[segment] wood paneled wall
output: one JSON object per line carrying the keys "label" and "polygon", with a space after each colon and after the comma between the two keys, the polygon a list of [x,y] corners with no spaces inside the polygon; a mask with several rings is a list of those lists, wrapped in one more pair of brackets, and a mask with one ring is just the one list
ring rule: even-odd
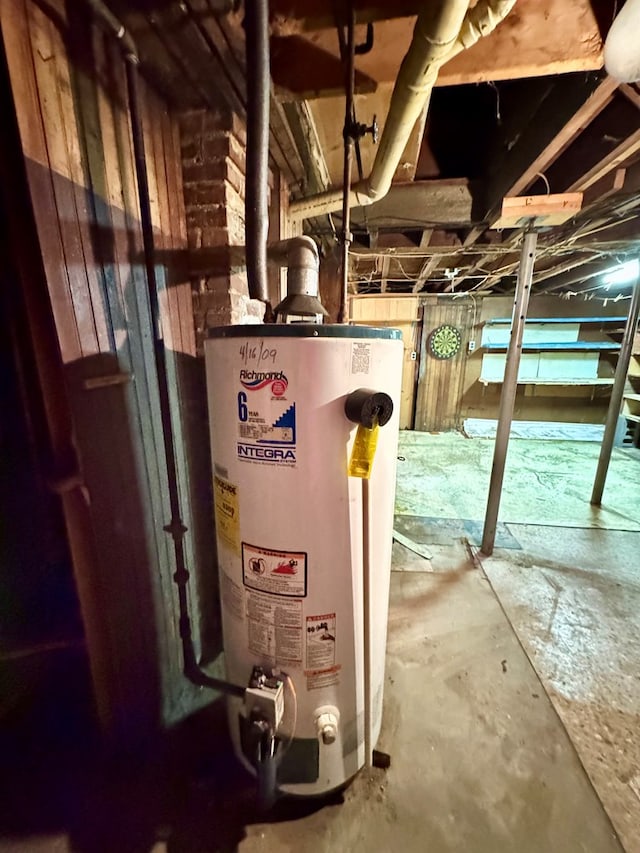
{"label": "wood paneled wall", "polygon": [[350,298],[349,303],[350,317],[353,322],[367,325],[388,327],[400,329],[403,337],[404,350],[400,408],[400,429],[413,429],[413,402],[416,382],[417,360],[414,355],[417,351],[419,343],[418,311],[419,297],[387,297],[364,296]]}
{"label": "wood paneled wall", "polygon": [[[182,678],[172,547],[163,527],[169,519],[164,455],[123,61],[114,41],[93,25],[83,2],[1,0],[0,20],[37,233],[34,244],[21,246],[22,251],[40,253],[68,391],[74,435],[68,438],[77,455],[67,486],[85,506],[85,530],[78,529],[80,515],[66,515],[100,714],[105,725],[115,736],[132,739],[181,717],[203,699]],[[183,512],[189,531],[186,541],[188,565],[210,593],[215,572],[210,495],[203,368],[196,359],[191,290],[186,273],[186,236],[177,123],[161,99],[143,84],[142,103],[163,330],[167,350]],[[194,607],[196,640],[208,630]]]}
{"label": "wood paneled wall", "polygon": [[[413,406],[415,410],[415,429],[426,431],[461,429],[466,417],[497,418],[502,385],[483,386],[479,381],[482,361],[481,341],[483,325],[488,319],[511,316],[514,299],[504,296],[380,296],[351,297],[351,318],[357,323],[392,326],[402,329],[405,343],[405,358],[402,392],[401,428],[412,428],[410,414]],[[515,410],[516,419],[603,423],[610,391],[608,387],[540,388],[519,386]],[[600,301],[568,300],[559,297],[539,295],[531,298],[529,318],[617,315],[627,310],[612,302],[605,306]],[[460,351],[452,359],[438,360],[428,353],[428,339],[432,331],[442,324],[451,324],[460,330],[462,338]],[[415,362],[410,361],[412,349],[419,349],[419,372],[415,402]],[[422,330],[417,319],[420,305],[422,312]],[[469,352],[469,341],[475,344],[474,350]]]}
{"label": "wood paneled wall", "polygon": [[[415,429],[423,431],[450,430],[459,427],[460,409],[471,320],[471,305],[466,301],[434,296],[425,298],[423,302],[423,327],[420,346],[420,366],[417,395]],[[460,349],[456,355],[448,359],[437,359],[428,353],[428,340],[431,333],[442,324],[452,325],[461,332],[462,340]]]}

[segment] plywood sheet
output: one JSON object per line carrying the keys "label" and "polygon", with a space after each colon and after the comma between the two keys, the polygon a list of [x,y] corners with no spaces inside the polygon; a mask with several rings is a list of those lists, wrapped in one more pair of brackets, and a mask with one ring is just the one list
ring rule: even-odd
{"label": "plywood sheet", "polygon": [[419,302],[418,298],[368,297],[352,297],[351,302],[351,321],[361,324],[398,328],[403,336],[404,350],[401,394],[400,429],[412,429],[417,360],[415,356],[418,346],[418,330],[417,315]]}

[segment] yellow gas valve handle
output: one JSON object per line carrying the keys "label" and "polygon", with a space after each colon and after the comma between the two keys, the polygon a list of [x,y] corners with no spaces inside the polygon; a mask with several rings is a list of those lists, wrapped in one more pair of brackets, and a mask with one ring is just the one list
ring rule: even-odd
{"label": "yellow gas valve handle", "polygon": [[364,479],[369,479],[371,474],[378,439],[379,429],[379,424],[376,422],[372,428],[358,425],[357,431],[350,458],[348,472],[350,477],[358,477]]}
{"label": "yellow gas valve handle", "polygon": [[379,429],[389,421],[393,412],[393,401],[388,394],[370,389],[360,388],[348,395],[345,401],[345,413],[347,418],[358,425],[349,463],[348,472],[349,476],[366,479],[370,477],[378,439]]}

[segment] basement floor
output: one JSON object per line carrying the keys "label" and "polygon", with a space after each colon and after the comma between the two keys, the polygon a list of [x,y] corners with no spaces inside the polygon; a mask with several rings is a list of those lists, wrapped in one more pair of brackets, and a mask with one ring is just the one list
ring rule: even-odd
{"label": "basement floor", "polygon": [[[147,851],[177,853],[249,853],[285,851],[305,853],[402,851],[406,853],[579,853],[640,852],[640,681],[637,663],[640,629],[640,535],[633,530],[585,529],[511,523],[507,514],[494,557],[480,561],[473,543],[474,529],[452,502],[449,518],[437,518],[428,501],[437,474],[449,467],[441,444],[418,453],[422,504],[405,504],[396,524],[432,553],[429,561],[396,542],[392,577],[384,722],[379,747],[392,755],[391,769],[363,771],[343,794],[318,802],[281,801],[266,820],[254,814],[252,781],[238,766],[231,753],[220,702],[194,716],[175,733],[164,766],[144,773],[132,768],[124,785],[120,774],[110,780],[102,771],[80,769],[79,754],[88,752],[81,739],[62,743],[57,752],[47,754],[50,739],[44,731],[34,743],[27,740],[13,771],[11,793],[0,806],[0,851]],[[471,448],[466,471],[457,445],[451,463],[470,491],[480,492],[486,472],[478,462],[476,441],[460,439]],[[624,455],[632,489],[638,484],[638,459]],[[41,752],[46,771],[29,775]],[[562,496],[556,487],[555,517],[562,515]],[[623,523],[636,523],[636,504]],[[529,457],[539,466],[543,447]],[[423,449],[429,438],[415,437]],[[52,672],[52,687],[61,680]]]}

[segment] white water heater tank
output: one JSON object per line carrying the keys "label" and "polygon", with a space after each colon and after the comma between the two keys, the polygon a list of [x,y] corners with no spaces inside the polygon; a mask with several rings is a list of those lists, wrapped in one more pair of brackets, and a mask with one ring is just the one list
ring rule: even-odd
{"label": "white water heater tank", "polygon": [[[284,674],[284,717],[278,733],[277,788],[284,793],[303,795],[322,794],[346,783],[365,764],[365,695],[369,700],[370,741],[375,746],[381,727],[403,345],[398,331],[384,328],[302,325],[230,326],[212,330],[205,346],[223,632],[227,679],[246,686],[256,665]],[[362,387],[389,394],[395,407],[390,421],[380,429],[370,480],[364,489],[362,480],[348,475],[349,458],[357,428],[345,415],[345,399]],[[230,728],[236,753],[251,772],[255,771],[244,700],[228,698]],[[368,568],[369,660],[365,662],[363,563]]]}

